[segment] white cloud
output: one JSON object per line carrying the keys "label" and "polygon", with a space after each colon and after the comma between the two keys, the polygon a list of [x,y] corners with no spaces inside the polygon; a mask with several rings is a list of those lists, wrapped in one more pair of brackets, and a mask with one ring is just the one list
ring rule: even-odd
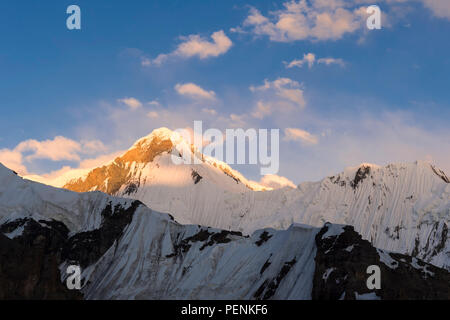
{"label": "white cloud", "polygon": [[314,64],[316,60],[316,58],[315,54],[311,53],[304,54],[304,55],[302,59],[297,59],[292,61],[288,64],[286,64],[287,69],[288,68],[297,67],[301,67],[305,64],[308,64],[308,67],[311,68]]}
{"label": "white cloud", "polygon": [[0,163],[1,163],[8,168],[17,172],[21,175],[27,174],[28,172],[27,168],[23,165],[22,161],[23,161],[22,155],[20,152],[8,149],[0,149]]}
{"label": "white cloud", "polygon": [[[54,161],[59,161],[63,160],[76,161],[80,161],[79,153],[82,152],[82,145],[78,142],[61,136],[57,136],[52,140],[39,141],[32,139],[24,141],[18,144],[14,150],[23,154],[29,154],[25,156],[25,160],[30,161],[36,159],[48,159]],[[91,151],[95,143],[91,144],[87,141],[87,148]]]}
{"label": "white cloud", "polygon": [[214,91],[208,91],[193,83],[186,83],[184,84],[178,84],[175,86],[175,90],[176,90],[178,94],[186,96],[188,96],[193,99],[214,100],[216,99],[216,95]]}
{"label": "white cloud", "polygon": [[226,35],[223,30],[219,30],[211,35],[211,41],[199,35],[190,35],[186,37],[180,37],[182,41],[173,52],[166,54],[161,54],[152,60],[146,58],[142,60],[142,66],[160,65],[170,58],[175,57],[187,58],[196,57],[200,59],[204,59],[212,57],[216,57],[225,53],[230,49],[233,43]]}
{"label": "white cloud", "polygon": [[300,68],[305,64],[307,64],[309,68],[313,68],[312,67],[315,63],[328,65],[335,64],[340,65],[342,68],[345,64],[343,60],[339,58],[331,58],[333,57],[321,58],[317,59],[315,54],[311,53],[307,53],[306,55],[305,53],[302,59],[296,59],[292,61],[289,63],[285,63],[287,68],[299,67]]}
{"label": "white cloud", "polygon": [[138,108],[142,106],[142,104],[138,99],[131,97],[128,98],[118,99],[118,101],[123,103],[133,110]]}
{"label": "white cloud", "polygon": [[318,144],[318,138],[314,135],[304,130],[297,128],[286,128],[284,131],[285,136],[284,136],[283,140],[288,141],[299,141],[304,144],[307,145],[313,145]]}
{"label": "white cloud", "polygon": [[297,188],[297,187],[292,181],[285,177],[277,175],[266,175],[261,178],[261,179],[259,183],[260,184],[267,187],[275,189],[279,189],[285,187]]}
{"label": "white cloud", "polygon": [[198,56],[201,60],[210,57],[216,57],[227,52],[232,46],[232,42],[225,34],[221,29],[220,31],[214,32],[211,37],[213,42],[208,41],[204,39],[198,35],[191,35],[185,38],[183,42],[179,45],[176,51],[178,55],[186,57]]}
{"label": "white cloud", "polygon": [[256,8],[251,8],[248,16],[243,23],[244,30],[248,30],[256,35],[267,36],[273,41],[284,42],[288,42],[300,40],[336,40],[341,38],[346,34],[352,33],[361,28],[366,17],[365,7],[349,7],[348,2],[336,0],[315,0],[308,2],[304,0],[284,2],[284,9],[269,13],[271,18],[264,16]]}
{"label": "white cloud", "polygon": [[29,173],[24,162],[30,163],[37,159],[45,159],[53,161],[81,161],[80,155],[85,154],[83,155],[93,154],[106,151],[106,148],[102,142],[98,140],[83,140],[79,142],[60,136],[56,136],[54,139],[50,140],[39,141],[31,139],[21,142],[13,149],[0,149],[0,161],[6,166],[22,175]]}
{"label": "white cloud", "polygon": [[[293,103],[302,108],[304,108],[306,104],[305,101],[303,91],[300,83],[294,80],[287,78],[279,78],[273,81],[265,80],[263,85],[255,87],[256,86],[251,86],[250,89],[253,92],[274,91],[276,96],[283,99],[287,100]],[[253,112],[258,116],[258,109]]]}

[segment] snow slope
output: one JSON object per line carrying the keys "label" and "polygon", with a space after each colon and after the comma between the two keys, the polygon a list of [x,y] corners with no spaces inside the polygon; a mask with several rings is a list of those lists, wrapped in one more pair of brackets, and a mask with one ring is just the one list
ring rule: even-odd
{"label": "snow slope", "polygon": [[[196,226],[181,226],[168,221],[155,221],[154,217],[138,211],[136,216],[120,243],[109,250],[93,268],[89,278],[94,279],[85,292],[86,299],[247,299],[255,299],[255,294],[266,280],[276,278],[284,264],[295,260],[296,262],[273,294],[266,298],[281,299],[311,299],[312,281],[314,274],[315,245],[314,238],[319,229],[306,227],[293,227],[286,231],[275,233],[265,247],[256,245],[262,231],[255,233],[251,238],[229,235],[230,242],[205,246],[205,241],[188,241],[190,248],[175,250],[173,244],[182,239],[194,238],[203,232],[209,232],[213,235],[221,234],[220,230],[203,228]],[[133,290],[123,290],[124,282]],[[117,263],[117,257],[127,257],[122,259]],[[262,270],[266,264],[268,269]]]}

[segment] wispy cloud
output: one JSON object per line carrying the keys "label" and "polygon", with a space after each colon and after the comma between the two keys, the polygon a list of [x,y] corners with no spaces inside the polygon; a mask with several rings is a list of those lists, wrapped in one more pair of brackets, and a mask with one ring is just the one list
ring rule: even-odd
{"label": "wispy cloud", "polygon": [[318,64],[323,64],[327,65],[336,64],[342,67],[345,66],[345,63],[343,59],[339,58],[336,58],[328,57],[326,58],[319,58],[317,61]]}
{"label": "wispy cloud", "polygon": [[309,68],[312,68],[316,63],[319,64],[324,64],[328,66],[334,64],[344,67],[345,63],[343,59],[330,57],[322,58],[317,59],[315,54],[313,53],[306,53],[308,54],[304,54],[302,59],[295,59],[289,63],[285,62],[286,68],[290,68],[297,67],[301,68],[303,65],[307,64]]}
{"label": "wispy cloud", "polygon": [[[259,86],[250,86],[250,90],[255,93],[258,92],[274,92],[277,97],[288,101],[293,103],[300,108],[304,108],[306,104],[305,102],[303,89],[301,84],[294,80],[287,78],[279,78],[273,81],[265,80],[263,85]],[[262,104],[258,104],[257,109],[253,113],[260,116],[266,114],[270,114],[270,108],[266,105]]]}
{"label": "wispy cloud", "polygon": [[318,138],[314,135],[304,130],[297,128],[286,128],[284,131],[284,135],[285,135],[283,139],[286,141],[299,141],[305,145],[313,145],[318,144]]}
{"label": "wispy cloud", "polygon": [[197,100],[214,100],[216,99],[216,95],[214,91],[210,90],[211,91],[208,91],[193,83],[187,83],[183,84],[177,84],[175,87],[176,92],[181,95],[190,97],[191,98]]}
{"label": "wispy cloud", "polygon": [[307,53],[306,55],[305,53],[302,59],[296,59],[292,61],[289,63],[284,63],[286,64],[286,68],[298,67],[302,67],[304,64],[308,64],[308,67],[311,68],[314,64],[316,60],[316,58],[315,54],[311,53]]}
{"label": "wispy cloud", "polygon": [[136,109],[142,106],[142,104],[138,99],[131,97],[128,98],[118,99],[118,101],[126,105],[131,109]]}
{"label": "wispy cloud", "polygon": [[147,105],[158,106],[162,105],[160,103],[160,102],[157,101],[157,100],[154,100],[147,102]]}

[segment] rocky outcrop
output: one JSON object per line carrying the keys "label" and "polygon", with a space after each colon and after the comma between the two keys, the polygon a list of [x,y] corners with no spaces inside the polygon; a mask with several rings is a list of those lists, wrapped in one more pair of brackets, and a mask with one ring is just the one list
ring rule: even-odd
{"label": "rocky outcrop", "polygon": [[83,299],[81,291],[70,291],[61,281],[59,266],[63,263],[73,264],[84,268],[95,263],[122,235],[123,231],[131,221],[134,213],[141,202],[135,201],[127,208],[117,205],[113,207],[110,202],[101,212],[102,220],[100,228],[75,234],[69,237],[69,229],[61,222],[54,220],[35,220],[31,218],[23,218],[7,222],[0,226],[0,299]]}
{"label": "rocky outcrop", "polygon": [[[327,223],[322,230],[316,235],[317,253],[315,258],[316,267],[314,276],[312,298],[321,300],[354,299],[367,297],[375,299],[390,300],[421,299],[450,299],[450,275],[448,271],[423,262],[413,257],[401,254],[391,253],[374,248],[368,241],[362,239],[352,226],[343,226],[340,231],[333,233],[331,229],[337,227]],[[379,266],[380,272],[381,288],[372,290],[367,287],[366,281],[371,276],[367,272],[367,268],[372,265]]]}
{"label": "rocky outcrop", "polygon": [[64,242],[62,253],[62,260],[74,264],[78,265],[84,268],[94,263],[121,237],[126,226],[130,224],[134,213],[137,207],[142,204],[138,201],[134,201],[129,208],[124,209],[121,205],[117,205],[113,208],[111,204],[107,205],[101,214],[102,218],[102,223],[100,228],[91,231],[81,232],[74,235]]}
{"label": "rocky outcrop", "polygon": [[10,239],[0,232],[0,299],[76,299],[82,299],[82,293],[68,290],[61,280],[60,272],[58,268],[61,258],[61,247],[67,237],[68,230],[64,225],[55,221],[37,221],[30,219],[19,219],[21,220],[6,224],[1,227],[2,232],[7,231],[15,226],[24,230],[20,236]]}

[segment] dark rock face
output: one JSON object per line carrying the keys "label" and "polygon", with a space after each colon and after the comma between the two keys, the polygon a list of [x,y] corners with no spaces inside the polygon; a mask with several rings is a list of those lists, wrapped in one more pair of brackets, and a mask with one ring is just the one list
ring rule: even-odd
{"label": "dark rock face", "polygon": [[131,182],[127,184],[127,185],[124,191],[124,195],[126,195],[130,196],[132,194],[136,193],[138,191],[139,185],[140,184],[138,180],[136,183]]}
{"label": "dark rock face", "polygon": [[260,235],[260,239],[254,243],[258,246],[262,246],[261,245],[269,240],[272,236],[273,235],[268,235],[270,234],[266,231],[263,231]]}
{"label": "dark rock face", "polygon": [[199,249],[202,250],[208,246],[212,246],[216,244],[225,243],[232,241],[232,239],[228,238],[229,235],[233,235],[235,236],[242,237],[242,233],[240,232],[234,231],[230,231],[222,230],[222,231],[214,233],[209,237],[209,241],[205,242],[203,246]]}
{"label": "dark rock face", "polygon": [[[423,262],[415,258],[401,254],[382,252],[373,247],[368,241],[362,239],[360,235],[354,231],[352,226],[344,226],[344,232],[335,236],[323,237],[330,225],[326,224],[316,236],[317,254],[315,259],[316,267],[313,284],[312,298],[324,300],[355,299],[359,295],[373,293],[382,300],[435,299],[450,299],[450,273],[445,270]],[[381,272],[381,289],[368,290],[366,282],[371,275],[365,272],[370,265],[378,265]],[[381,262],[380,253],[386,257]]]}
{"label": "dark rock face", "polygon": [[203,242],[202,246],[198,249],[201,251],[205,249],[206,247],[215,245],[216,244],[227,243],[233,240],[227,237],[232,236],[243,237],[242,232],[221,230],[220,232],[215,231],[208,228],[204,229],[200,227],[200,230],[194,235],[190,237],[183,239],[178,243],[174,245],[174,252],[166,256],[168,258],[177,257],[181,254],[186,252],[192,247],[192,243],[199,242]]}
{"label": "dark rock face", "polygon": [[288,274],[292,267],[297,262],[295,258],[290,261],[285,262],[277,276],[269,281],[269,280],[264,281],[263,283],[254,294],[254,298],[258,300],[265,300],[269,299],[274,296],[278,287],[285,276]]}
{"label": "dark rock face", "polygon": [[260,271],[260,275],[262,275],[267,268],[271,265],[270,258],[272,255],[266,260],[266,261],[262,267]]}
{"label": "dark rock face", "polygon": [[138,206],[142,204],[140,201],[134,201],[127,210],[118,205],[113,208],[111,204],[106,206],[102,213],[102,223],[99,229],[85,232],[81,232],[73,236],[63,245],[62,256],[63,261],[68,261],[73,264],[76,264],[84,268],[97,261],[122,235],[123,231],[127,225],[131,223],[133,215]]}
{"label": "dark rock face", "polygon": [[191,174],[193,181],[194,179],[194,184],[195,184],[199,183],[202,178],[204,178],[197,172],[198,171],[192,170]]}
{"label": "dark rock face", "polygon": [[431,168],[435,174],[439,176],[444,182],[449,183],[450,183],[450,180],[443,171],[439,169],[432,165],[431,164]]}
{"label": "dark rock face", "polygon": [[22,234],[12,240],[0,233],[0,299],[82,299],[82,294],[76,291],[68,290],[65,285],[61,282],[60,272],[58,268],[61,261],[61,245],[67,238],[68,230],[63,223],[55,221],[41,221],[37,222],[31,219],[21,219],[1,226],[1,231],[6,233],[15,226],[24,228]]}
{"label": "dark rock face", "polygon": [[369,166],[361,166],[357,171],[354,179],[351,183],[351,187],[354,189],[356,189],[359,183],[365,179],[370,174],[370,170],[371,170]]}
{"label": "dark rock face", "polygon": [[[84,268],[96,262],[122,235],[125,228],[131,221],[134,213],[141,203],[135,200],[127,210],[119,205],[112,208],[111,203],[105,207],[102,213],[102,222],[100,228],[92,231],[78,233],[68,239],[69,230],[62,222],[41,220],[37,221],[29,218],[19,219],[0,225],[0,299],[83,299],[82,294],[78,291],[66,289],[65,284],[61,282],[61,276],[58,267],[62,262],[66,261]],[[21,234],[11,239],[4,235],[15,231],[18,228],[22,228]]]}

